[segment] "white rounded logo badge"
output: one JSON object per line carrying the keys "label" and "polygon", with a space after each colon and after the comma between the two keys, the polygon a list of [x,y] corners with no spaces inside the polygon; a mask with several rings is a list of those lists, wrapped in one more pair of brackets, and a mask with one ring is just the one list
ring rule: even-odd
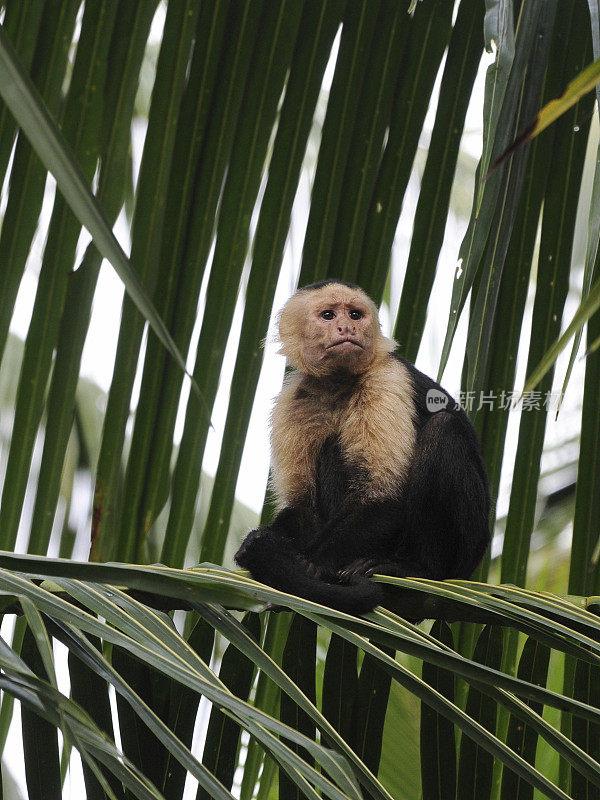
{"label": "white rounded logo badge", "polygon": [[431,389],[427,391],[426,398],[426,405],[428,412],[433,413],[445,409],[448,404],[449,398],[443,391],[436,389]]}

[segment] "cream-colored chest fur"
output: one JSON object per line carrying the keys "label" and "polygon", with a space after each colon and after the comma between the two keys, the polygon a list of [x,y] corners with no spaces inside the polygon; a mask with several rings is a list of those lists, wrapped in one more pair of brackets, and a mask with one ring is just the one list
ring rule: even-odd
{"label": "cream-colored chest fur", "polygon": [[346,463],[355,467],[360,480],[353,488],[360,500],[372,500],[390,495],[402,484],[413,452],[415,437],[413,387],[406,367],[395,359],[388,356],[369,370],[368,374],[357,379],[351,390],[347,386],[332,390],[332,386],[296,372],[290,375],[277,399],[272,415],[271,441],[273,466],[273,482],[279,508],[313,495],[316,461],[323,442],[329,435],[338,435]]}

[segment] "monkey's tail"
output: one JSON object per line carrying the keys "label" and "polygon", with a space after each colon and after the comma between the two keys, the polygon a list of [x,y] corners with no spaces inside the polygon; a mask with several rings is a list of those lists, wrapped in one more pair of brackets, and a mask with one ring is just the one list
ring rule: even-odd
{"label": "monkey's tail", "polygon": [[383,601],[383,590],[381,586],[360,575],[352,576],[347,583],[334,583],[311,574],[307,562],[288,539],[276,535],[267,529],[262,529],[254,535],[250,541],[246,540],[234,558],[239,565],[249,570],[255,579],[274,588],[335,609],[347,613],[356,615],[368,612]]}

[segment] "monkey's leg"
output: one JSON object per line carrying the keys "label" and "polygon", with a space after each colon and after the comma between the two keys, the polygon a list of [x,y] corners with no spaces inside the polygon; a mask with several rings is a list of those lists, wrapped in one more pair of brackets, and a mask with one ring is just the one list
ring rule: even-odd
{"label": "monkey's leg", "polygon": [[[281,520],[278,516],[272,526],[258,529],[249,533],[235,557],[238,564],[248,569],[254,578],[277,589],[353,614],[362,613],[370,610],[380,603],[383,594],[380,587],[360,576],[352,576],[345,585],[340,585],[336,572],[329,564],[312,559],[301,549],[302,543],[298,535],[302,526],[299,521],[310,519],[310,515],[284,514]],[[282,520],[293,521],[296,526],[282,526]],[[313,532],[313,538],[319,539],[321,532],[317,529]]]}
{"label": "monkey's leg", "polygon": [[337,572],[356,562],[367,560],[387,561],[392,560],[402,523],[401,503],[396,500],[386,500],[356,506],[351,512],[340,515],[334,520],[323,526],[320,539],[307,552],[307,557],[315,562],[326,564]]}
{"label": "monkey's leg", "polygon": [[339,585],[338,578],[335,572],[325,566],[310,562],[300,553],[291,540],[279,535],[269,528],[262,528],[249,534],[250,542],[245,541],[236,557],[238,564],[249,569],[254,578],[278,590],[299,596],[309,600],[336,608],[347,613],[357,614],[369,611],[381,602],[383,592],[379,586],[359,576],[352,576],[345,585]]}

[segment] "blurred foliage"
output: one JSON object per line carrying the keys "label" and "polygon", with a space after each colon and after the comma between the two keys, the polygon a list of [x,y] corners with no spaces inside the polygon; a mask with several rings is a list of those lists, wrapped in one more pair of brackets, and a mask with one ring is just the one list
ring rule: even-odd
{"label": "blurred foliage", "polygon": [[[0,647],[0,742],[6,742],[15,698],[21,705],[28,797],[53,798],[80,755],[88,798],[182,798],[187,773],[199,783],[198,797],[288,797],[376,798],[597,797],[600,787],[597,602],[600,501],[600,352],[576,358],[585,324],[589,345],[600,337],[600,155],[595,94],[590,91],[486,178],[488,168],[547,104],[600,55],[598,0],[420,0],[169,0],[7,0],[0,4],[0,175],[2,179],[0,270],[0,580],[5,614]],[[389,607],[358,621],[289,597],[284,601],[296,614],[253,614],[281,596],[224,567],[244,531],[255,525],[257,515],[234,499],[240,471],[257,472],[247,437],[251,420],[266,416],[261,387],[281,376],[261,347],[274,313],[295,285],[330,276],[357,281],[379,302],[404,355],[463,368],[462,390],[492,395],[496,403],[472,408],[496,498],[494,545],[476,578],[511,587],[442,583],[392,581]],[[103,314],[99,279],[111,263],[126,286],[112,378],[108,393],[80,374],[92,314]],[[503,407],[500,393],[520,392],[525,376],[540,395],[539,408]],[[68,648],[70,692],[57,691],[54,662],[60,643]],[[468,119],[483,104],[483,153],[473,156]],[[457,624],[415,627],[401,618],[421,613]],[[543,398],[567,388],[558,422]],[[204,474],[214,442],[220,450],[214,479]],[[445,342],[430,327],[447,314]],[[107,687],[112,683],[119,698],[113,720]],[[574,338],[570,367],[559,353]],[[483,102],[477,78],[486,66]],[[215,566],[182,571],[200,560]],[[222,607],[247,610],[243,620]],[[23,299],[33,280],[36,299]],[[10,327],[28,330],[22,342]]]}

